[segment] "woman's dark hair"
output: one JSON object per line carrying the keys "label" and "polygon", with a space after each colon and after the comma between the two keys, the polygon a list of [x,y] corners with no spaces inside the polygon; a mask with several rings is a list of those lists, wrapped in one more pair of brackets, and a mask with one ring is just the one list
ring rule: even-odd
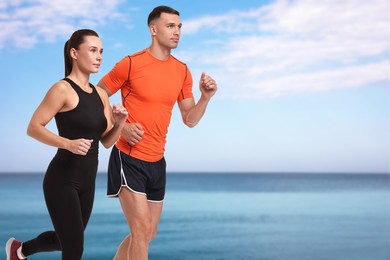
{"label": "woman's dark hair", "polygon": [[180,13],[176,10],[170,7],[166,6],[156,6],[149,15],[148,18],[148,27],[152,21],[156,19],[160,18],[161,14],[162,13],[175,14],[179,16],[180,16]]}
{"label": "woman's dark hair", "polygon": [[86,36],[94,36],[99,37],[99,35],[94,31],[90,29],[81,29],[76,31],[75,31],[70,38],[65,44],[64,47],[64,51],[65,71],[65,77],[66,77],[71,73],[73,65],[73,61],[70,55],[70,50],[73,48],[77,50],[78,50],[80,45],[83,43]]}

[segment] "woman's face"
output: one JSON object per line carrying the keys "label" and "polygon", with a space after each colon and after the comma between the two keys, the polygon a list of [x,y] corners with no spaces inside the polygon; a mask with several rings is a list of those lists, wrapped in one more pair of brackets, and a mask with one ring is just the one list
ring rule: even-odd
{"label": "woman's face", "polygon": [[80,45],[78,50],[72,49],[71,52],[73,60],[73,68],[79,67],[77,68],[87,74],[93,73],[97,73],[101,64],[102,60],[102,53],[103,51],[102,44],[99,37],[93,36],[84,36],[84,42]]}

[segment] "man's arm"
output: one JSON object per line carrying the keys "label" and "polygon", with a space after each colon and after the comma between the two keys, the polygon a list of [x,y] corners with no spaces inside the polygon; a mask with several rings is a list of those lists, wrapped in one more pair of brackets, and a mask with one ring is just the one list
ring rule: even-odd
{"label": "man's arm", "polygon": [[199,87],[201,92],[201,96],[196,105],[193,98],[189,98],[185,99],[178,103],[184,124],[191,128],[197,125],[203,116],[206,110],[208,104],[212,96],[216,93],[217,89],[217,84],[215,80],[208,75],[203,72],[200,79],[199,83]]}
{"label": "man's arm", "polygon": [[108,97],[112,96],[113,93],[111,91],[106,85],[103,80],[100,80],[97,85],[98,86],[106,91],[106,92],[108,96]]}
{"label": "man's arm", "polygon": [[[129,144],[133,146],[137,144],[142,138],[144,134],[144,132],[143,128],[140,124],[136,123],[130,123],[127,121],[124,125],[122,129],[122,135]],[[104,89],[109,97],[113,94],[111,91],[101,79],[98,84],[96,85],[103,89]]]}

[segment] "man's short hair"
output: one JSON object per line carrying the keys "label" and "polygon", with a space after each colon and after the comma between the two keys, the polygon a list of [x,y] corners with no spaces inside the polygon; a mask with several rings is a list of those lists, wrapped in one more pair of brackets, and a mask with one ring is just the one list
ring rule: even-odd
{"label": "man's short hair", "polygon": [[148,17],[148,26],[150,25],[153,20],[160,18],[161,14],[162,13],[175,14],[179,16],[180,16],[180,13],[176,10],[170,7],[166,6],[156,6],[151,12]]}

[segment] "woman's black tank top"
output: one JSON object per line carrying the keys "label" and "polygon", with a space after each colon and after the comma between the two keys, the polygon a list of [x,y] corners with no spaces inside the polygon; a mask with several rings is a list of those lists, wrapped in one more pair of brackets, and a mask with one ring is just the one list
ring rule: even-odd
{"label": "woman's black tank top", "polygon": [[[95,87],[90,83],[92,89],[92,93],[88,93],[82,90],[78,85],[68,78],[63,79],[68,82],[76,92],[79,98],[79,102],[75,108],[69,111],[59,112],[55,115],[55,119],[58,130],[60,136],[73,140],[82,138],[87,139],[93,139],[93,142],[87,155],[98,155],[99,141],[103,132],[107,129],[107,121],[104,112],[104,105]],[[60,148],[58,151],[72,153],[68,151]]]}

